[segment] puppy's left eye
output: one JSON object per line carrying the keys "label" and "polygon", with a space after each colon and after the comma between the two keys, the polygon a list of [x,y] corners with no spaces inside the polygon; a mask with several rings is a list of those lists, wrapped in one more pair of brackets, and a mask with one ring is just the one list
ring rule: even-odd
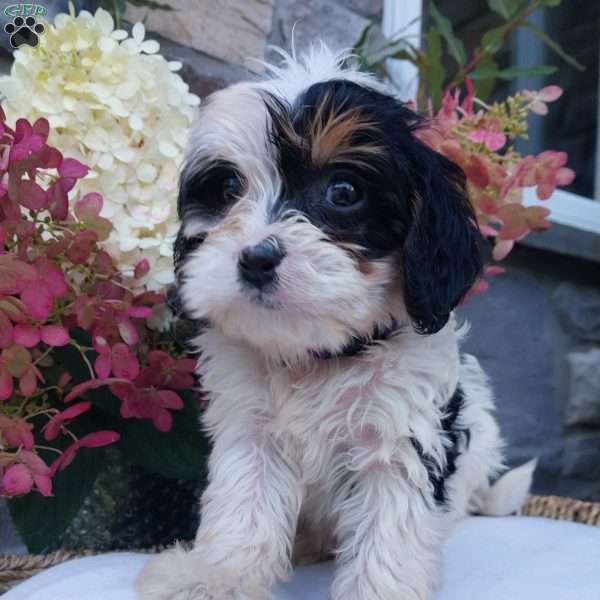
{"label": "puppy's left eye", "polygon": [[341,180],[333,180],[329,185],[326,192],[326,201],[339,209],[351,209],[356,207],[361,204],[363,200],[363,196],[359,188],[354,184],[347,180]]}

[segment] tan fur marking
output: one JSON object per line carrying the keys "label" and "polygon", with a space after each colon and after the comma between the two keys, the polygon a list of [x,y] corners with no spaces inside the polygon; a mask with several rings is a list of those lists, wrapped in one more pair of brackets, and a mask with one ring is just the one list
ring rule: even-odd
{"label": "tan fur marking", "polygon": [[383,154],[383,148],[375,143],[351,144],[357,133],[367,132],[376,128],[375,123],[365,120],[360,114],[358,109],[351,109],[341,112],[336,112],[335,107],[330,106],[326,98],[317,111],[309,135],[309,142],[312,162],[317,166],[339,161],[360,163],[361,167],[369,163],[364,159],[370,156]]}
{"label": "tan fur marking", "polygon": [[365,275],[371,275],[375,272],[375,268],[373,264],[369,261],[359,261],[358,267],[360,272]]}
{"label": "tan fur marking", "polygon": [[290,121],[281,120],[282,135],[286,137],[289,144],[298,148],[310,156],[312,164],[317,167],[341,162],[363,168],[371,168],[370,158],[383,155],[386,149],[374,141],[359,144],[355,142],[357,134],[377,131],[377,124],[368,120],[361,116],[359,108],[352,108],[345,110],[334,105],[330,96],[326,96],[317,108],[304,138],[295,129]]}

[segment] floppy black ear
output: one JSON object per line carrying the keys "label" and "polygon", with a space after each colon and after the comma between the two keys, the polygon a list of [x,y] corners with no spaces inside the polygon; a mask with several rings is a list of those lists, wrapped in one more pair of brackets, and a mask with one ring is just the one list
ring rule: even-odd
{"label": "floppy black ear", "polygon": [[482,260],[479,247],[481,237],[477,227],[474,212],[467,195],[464,172],[454,163],[415,139],[416,145],[413,149],[413,164],[410,169],[415,203],[414,220],[406,238],[402,256],[405,305],[417,331],[424,334],[436,333],[446,324],[452,311],[474,283],[482,268]]}

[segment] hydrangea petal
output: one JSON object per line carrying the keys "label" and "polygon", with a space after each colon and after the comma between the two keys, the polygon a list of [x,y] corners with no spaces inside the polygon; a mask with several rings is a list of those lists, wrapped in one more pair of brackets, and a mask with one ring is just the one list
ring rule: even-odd
{"label": "hydrangea petal", "polygon": [[41,340],[39,328],[33,325],[22,323],[15,325],[13,337],[15,343],[27,348],[31,348],[37,345]]}
{"label": "hydrangea petal", "polygon": [[41,327],[40,331],[41,335],[41,340],[49,346],[59,347],[67,345],[70,341],[70,335],[65,327],[58,325],[46,325]]}

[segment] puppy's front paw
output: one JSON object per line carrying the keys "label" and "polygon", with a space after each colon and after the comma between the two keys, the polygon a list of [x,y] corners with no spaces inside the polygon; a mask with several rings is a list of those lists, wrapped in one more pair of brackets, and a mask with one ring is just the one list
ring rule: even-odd
{"label": "puppy's front paw", "polygon": [[136,582],[137,600],[268,600],[269,596],[267,592],[241,578],[240,574],[228,569],[207,565],[200,553],[196,551],[187,552],[179,547],[175,548],[151,559],[140,573]]}

